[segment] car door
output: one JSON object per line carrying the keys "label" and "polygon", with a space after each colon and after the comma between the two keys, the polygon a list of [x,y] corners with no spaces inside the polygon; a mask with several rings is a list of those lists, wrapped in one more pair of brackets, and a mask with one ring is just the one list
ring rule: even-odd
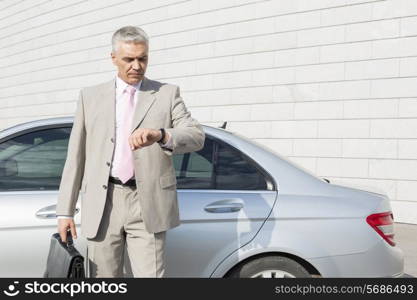
{"label": "car door", "polygon": [[196,152],[174,155],[174,164],[176,169],[178,198],[180,211],[181,225],[168,231],[167,236],[166,250],[167,258],[166,277],[209,277],[219,263],[230,254],[250,241],[256,234],[270,213],[277,194],[270,177],[251,159],[245,156],[241,151],[218,139],[206,134],[204,149]]}
{"label": "car door", "polygon": [[[71,129],[70,124],[60,126],[56,125],[32,129],[4,138],[0,142],[0,243],[1,247],[0,264],[0,277],[42,277],[46,266],[46,261],[49,249],[51,235],[56,232],[57,225],[55,213],[55,208],[59,186],[67,152],[67,146]],[[84,241],[79,238],[75,242],[75,246],[84,254],[86,250]],[[80,217],[78,213],[74,219],[79,228]]]}

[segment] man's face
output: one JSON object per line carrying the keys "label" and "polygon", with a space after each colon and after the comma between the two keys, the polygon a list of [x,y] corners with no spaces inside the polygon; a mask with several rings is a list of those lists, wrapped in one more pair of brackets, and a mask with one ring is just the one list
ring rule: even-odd
{"label": "man's face", "polygon": [[113,63],[118,69],[118,76],[123,80],[128,83],[132,85],[139,83],[139,81],[143,79],[144,74],[145,74],[148,62],[148,46],[144,43],[122,42],[118,42],[118,48],[116,52],[112,52],[111,55]]}

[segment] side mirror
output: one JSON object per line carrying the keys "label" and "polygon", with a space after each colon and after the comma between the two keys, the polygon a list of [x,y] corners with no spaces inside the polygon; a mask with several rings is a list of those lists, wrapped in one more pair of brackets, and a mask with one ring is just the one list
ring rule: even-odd
{"label": "side mirror", "polygon": [[0,161],[0,177],[8,177],[15,176],[18,174],[18,170],[17,161],[13,159],[8,159],[6,160]]}

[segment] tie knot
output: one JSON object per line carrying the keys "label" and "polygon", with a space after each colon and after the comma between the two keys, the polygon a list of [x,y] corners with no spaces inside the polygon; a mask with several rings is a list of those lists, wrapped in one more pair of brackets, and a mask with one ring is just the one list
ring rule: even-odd
{"label": "tie knot", "polygon": [[130,85],[127,85],[125,89],[125,93],[126,91],[129,95],[133,95],[136,91],[136,88]]}

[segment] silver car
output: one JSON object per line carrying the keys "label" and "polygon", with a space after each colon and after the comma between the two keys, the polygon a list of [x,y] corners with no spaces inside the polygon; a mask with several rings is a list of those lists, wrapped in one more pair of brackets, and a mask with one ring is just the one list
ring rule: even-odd
{"label": "silver car", "polygon": [[[167,258],[166,277],[398,277],[403,275],[403,253],[395,244],[392,212],[389,200],[386,195],[333,184],[326,179],[319,178],[263,146],[235,133],[219,128],[204,126],[206,136],[205,147],[197,152],[177,155],[173,157],[176,170],[179,206],[182,225],[168,231],[166,249]],[[57,229],[55,206],[73,120],[71,117],[39,120],[22,124],[0,132],[0,277],[43,277],[51,236]],[[74,245],[86,256],[86,240],[79,233]],[[80,233],[80,201],[78,201],[75,221]],[[132,276],[128,259],[125,252],[125,276]]]}

